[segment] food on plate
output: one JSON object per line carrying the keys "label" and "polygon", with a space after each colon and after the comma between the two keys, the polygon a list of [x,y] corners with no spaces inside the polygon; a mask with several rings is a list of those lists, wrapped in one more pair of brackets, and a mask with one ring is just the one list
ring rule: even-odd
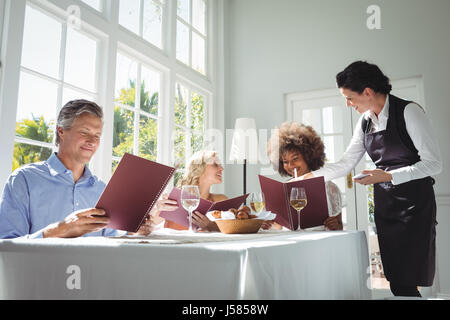
{"label": "food on plate", "polygon": [[208,213],[211,220],[225,220],[232,219],[241,220],[258,219],[259,215],[252,214],[251,210],[247,205],[246,207],[245,205],[238,209],[232,208],[226,211],[215,210]]}
{"label": "food on plate", "polygon": [[236,219],[242,220],[249,219],[248,213],[244,211],[239,211],[236,215]]}
{"label": "food on plate", "polygon": [[251,211],[249,207],[245,205],[243,207],[238,210],[238,211],[242,211],[248,213],[246,214],[250,214]]}
{"label": "food on plate", "polygon": [[216,210],[212,212],[212,216],[217,219],[221,219],[221,211],[217,210]]}

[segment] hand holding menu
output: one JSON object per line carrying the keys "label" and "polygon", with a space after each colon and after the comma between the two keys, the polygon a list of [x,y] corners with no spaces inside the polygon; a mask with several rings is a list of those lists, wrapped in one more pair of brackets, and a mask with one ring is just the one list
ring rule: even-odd
{"label": "hand holding menu", "polygon": [[302,229],[314,227],[322,225],[329,216],[324,178],[320,177],[303,180],[288,182],[280,182],[261,175],[259,175],[261,189],[265,196],[266,209],[277,214],[275,222],[291,230],[296,230],[298,225],[298,215],[296,210],[290,206],[290,190],[294,187],[301,187],[305,188],[307,197],[307,206],[301,212],[300,224]]}
{"label": "hand holding menu", "polygon": [[100,208],[105,210],[106,214],[110,219],[109,228],[133,232],[137,231],[147,215],[153,207],[175,171],[175,168],[167,166],[139,157],[125,153],[108,184],[102,194],[95,207]]}
{"label": "hand holding menu", "polygon": [[[197,211],[204,215],[206,215],[207,212],[215,210],[226,211],[232,208],[238,209],[246,199],[249,194],[247,194],[217,202],[212,202],[201,198],[198,207],[193,211]],[[181,190],[177,188],[173,188],[168,198],[171,200],[177,201],[178,209],[171,211],[161,211],[160,217],[176,223],[183,226],[188,227],[188,211],[182,207],[181,198]],[[193,225],[194,230],[198,229],[198,226]]]}

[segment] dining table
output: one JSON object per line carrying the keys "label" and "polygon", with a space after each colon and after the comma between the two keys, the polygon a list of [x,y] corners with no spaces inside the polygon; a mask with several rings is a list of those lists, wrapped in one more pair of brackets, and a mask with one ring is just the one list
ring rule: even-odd
{"label": "dining table", "polygon": [[0,240],[0,299],[111,300],[145,299],[158,300],[300,300],[371,299],[370,280],[370,261],[366,236],[363,231],[297,231],[263,230],[250,234],[226,234],[219,232],[195,232],[161,229],[147,236],[96,237],[27,239],[20,238]]}

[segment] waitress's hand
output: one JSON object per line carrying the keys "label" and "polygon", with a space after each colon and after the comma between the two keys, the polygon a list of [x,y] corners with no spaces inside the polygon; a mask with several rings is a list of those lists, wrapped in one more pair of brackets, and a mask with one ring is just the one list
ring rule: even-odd
{"label": "waitress's hand", "polygon": [[375,169],[373,170],[363,170],[362,173],[365,174],[369,174],[369,176],[359,179],[354,179],[354,181],[358,183],[363,185],[367,185],[379,183],[384,182],[388,182],[392,180],[392,174],[383,170],[379,169]]}

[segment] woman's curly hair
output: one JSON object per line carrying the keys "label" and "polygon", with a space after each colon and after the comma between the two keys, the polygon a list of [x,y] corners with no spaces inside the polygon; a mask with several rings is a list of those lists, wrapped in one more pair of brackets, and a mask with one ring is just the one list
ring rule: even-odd
{"label": "woman's curly hair", "polygon": [[217,152],[206,150],[202,150],[204,151],[199,151],[193,154],[189,160],[187,169],[182,179],[178,181],[177,187],[180,188],[184,185],[199,185],[199,178],[203,173],[207,166],[207,165],[215,163],[217,156]]}
{"label": "woman's curly hair", "polygon": [[[271,137],[269,140],[267,150],[269,157],[274,169],[278,171],[280,175],[285,176],[289,175],[284,168],[282,157],[287,152],[299,152],[308,166],[310,170],[314,171],[322,167],[325,162],[325,148],[323,142],[318,134],[311,126],[307,126],[293,122],[284,122],[281,126]],[[275,149],[278,145],[278,150]]]}

